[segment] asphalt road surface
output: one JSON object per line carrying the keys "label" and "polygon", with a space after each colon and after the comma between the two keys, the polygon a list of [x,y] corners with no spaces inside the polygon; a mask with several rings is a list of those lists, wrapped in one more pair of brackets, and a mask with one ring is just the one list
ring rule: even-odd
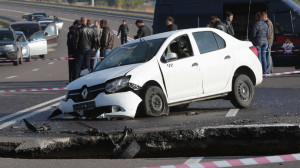
{"label": "asphalt road surface", "polygon": [[[215,100],[191,103],[187,111],[171,111],[170,116],[159,118],[140,118],[132,120],[102,121],[91,120],[82,122],[102,130],[111,130],[122,129],[127,126],[133,129],[154,129],[173,128],[185,126],[209,126],[255,124],[272,124],[277,123],[298,124],[300,117],[300,75],[287,75],[283,76],[265,78],[262,84],[256,88],[255,99],[251,107],[244,109],[236,109],[228,100]],[[37,125],[50,124],[52,132],[59,132],[65,130],[76,130],[80,131],[86,129],[76,123],[72,118],[63,116],[50,121],[47,118],[55,108],[61,97],[65,95],[66,91],[45,91],[41,92],[0,93],[0,134],[5,135],[14,134],[10,131],[12,126],[25,126],[21,120],[24,116],[32,123]],[[67,61],[30,61],[16,67],[10,63],[0,63],[0,90],[17,89],[53,88],[66,86],[68,78],[68,66]],[[0,16],[5,16],[20,22],[22,14],[36,12],[45,12],[51,16],[55,15],[64,21],[64,25],[58,40],[58,46],[50,49],[50,51],[44,58],[54,58],[67,57],[66,38],[68,28],[72,23],[74,19],[78,19],[82,16],[86,16],[92,21],[96,20],[107,19],[109,25],[113,30],[117,30],[123,19],[127,18],[94,15],[81,13],[71,13],[66,11],[42,8],[39,9],[27,6],[11,5],[1,3]],[[122,166],[127,167],[135,167],[161,165],[181,164],[190,158],[173,158],[171,159],[148,159],[124,161],[98,160],[79,160],[69,161],[63,160],[54,162],[61,166],[71,167],[82,164],[89,167],[95,167],[100,164],[109,167],[118,167]],[[20,160],[0,159],[13,166],[23,165],[32,164],[40,167],[44,161],[34,160],[28,162],[25,160]],[[133,37],[136,33],[137,29],[134,24],[135,20],[126,19],[130,30],[129,37]],[[269,165],[269,167],[299,167],[299,162],[288,163]],[[274,71],[278,72],[295,71],[294,67],[276,67]],[[201,158],[196,161],[200,162],[211,160],[219,160],[216,158]],[[115,47],[120,45],[120,41],[115,35]],[[198,112],[198,115],[186,115],[187,112]],[[150,28],[153,23],[145,22]]]}

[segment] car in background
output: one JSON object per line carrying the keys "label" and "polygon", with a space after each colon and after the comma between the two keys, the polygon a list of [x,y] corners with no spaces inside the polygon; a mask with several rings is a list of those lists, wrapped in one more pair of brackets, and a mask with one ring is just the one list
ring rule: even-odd
{"label": "car in background", "polygon": [[91,116],[97,118],[133,118],[138,115],[154,117],[169,115],[169,107],[175,106],[182,108],[187,108],[189,103],[204,100],[220,98],[227,100],[229,99],[233,105],[239,108],[245,108],[250,106],[254,99],[254,86],[259,84],[263,81],[262,72],[262,67],[257,55],[256,47],[250,42],[245,41],[241,41],[220,30],[211,28],[197,28],[193,29],[186,29],[156,34],[132,41],[116,48],[96,66],[92,72],[75,80],[66,86],[68,91],[65,98],[60,101],[59,109],[53,112],[51,116],[61,113],[77,116]]}
{"label": "car in background", "polygon": [[40,23],[42,30],[45,30],[47,26],[51,23],[55,23],[56,31],[57,35],[59,35],[59,33],[58,24],[54,22],[54,19],[53,18],[43,17],[45,18],[41,18],[37,21]]}
{"label": "car in background", "polygon": [[14,60],[12,61],[4,61],[7,62],[13,62],[14,67],[15,66],[19,66],[17,65],[22,64],[22,47],[19,39],[18,39],[14,30],[10,28],[3,28],[1,29],[0,30],[0,59],[3,60]]}
{"label": "car in background", "polygon": [[18,38],[20,43],[21,43],[22,47],[22,55],[23,59],[27,59],[29,62],[31,58],[30,54],[29,43],[26,37],[23,32],[19,31],[16,31],[17,40]]}
{"label": "car in background", "polygon": [[46,13],[44,12],[34,12],[36,13],[32,13],[32,15],[42,15],[43,17],[47,17]]}
{"label": "car in background", "polygon": [[22,20],[25,21],[34,21],[35,20],[36,21],[40,18],[47,17],[46,13],[42,12],[36,12],[38,13],[34,13],[26,14],[22,15]]}
{"label": "car in background", "polygon": [[31,43],[30,38],[34,33],[42,31],[44,32],[44,37],[47,41],[47,43],[48,47],[52,47],[57,45],[57,36],[56,26],[54,22],[47,25],[45,29],[43,31],[40,24],[41,23],[28,21],[26,22],[14,22],[10,24],[10,28],[11,27],[16,31],[22,31],[25,35],[29,42]]}
{"label": "car in background", "polygon": [[61,30],[63,26],[63,21],[61,19],[57,18],[55,18],[54,21],[56,24],[58,30]]}

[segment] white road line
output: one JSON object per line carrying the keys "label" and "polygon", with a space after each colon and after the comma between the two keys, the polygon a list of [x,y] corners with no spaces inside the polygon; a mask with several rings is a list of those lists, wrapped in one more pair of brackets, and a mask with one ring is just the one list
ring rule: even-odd
{"label": "white road line", "polygon": [[0,125],[0,130],[13,124],[23,119],[31,117],[38,114],[46,111],[52,109],[50,108],[54,108],[52,106],[55,106],[59,105],[59,103],[55,103],[57,104],[54,104],[51,106],[49,106],[39,110],[29,113],[25,115],[12,120]]}
{"label": "white road line", "polygon": [[56,62],[49,62],[51,63],[47,63],[50,65],[54,64]]}
{"label": "white road line", "polygon": [[228,113],[227,112],[226,117],[235,117],[237,114],[239,110],[240,109],[230,109]]}
{"label": "white road line", "polygon": [[201,161],[204,157],[193,157],[189,158],[187,161],[186,160],[184,164],[189,164],[200,163]]}
{"label": "white road line", "polygon": [[39,68],[31,70],[34,72],[34,71],[38,71],[40,69]]}
{"label": "white road line", "polygon": [[10,79],[18,77],[16,76],[10,76],[8,77],[4,78],[6,79]]}
{"label": "white road line", "polygon": [[48,104],[58,101],[64,97],[65,96],[61,96],[61,97],[56,98],[40,104],[27,108],[22,110],[0,118],[0,122],[4,121],[5,120],[13,117],[24,113],[30,111],[41,107]]}
{"label": "white road line", "polygon": [[12,10],[4,9],[0,9],[0,10],[12,12],[24,14],[29,13],[27,12],[18,11]]}

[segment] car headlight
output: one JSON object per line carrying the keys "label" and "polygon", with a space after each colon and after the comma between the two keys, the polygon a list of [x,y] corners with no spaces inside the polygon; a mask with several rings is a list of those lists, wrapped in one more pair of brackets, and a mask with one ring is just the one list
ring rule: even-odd
{"label": "car headlight", "polygon": [[126,77],[122,77],[114,80],[110,82],[105,86],[105,90],[109,93],[114,93],[120,90],[129,86],[129,84],[130,76],[124,76]]}
{"label": "car headlight", "polygon": [[6,50],[14,50],[14,45],[10,44],[9,45],[5,45]]}

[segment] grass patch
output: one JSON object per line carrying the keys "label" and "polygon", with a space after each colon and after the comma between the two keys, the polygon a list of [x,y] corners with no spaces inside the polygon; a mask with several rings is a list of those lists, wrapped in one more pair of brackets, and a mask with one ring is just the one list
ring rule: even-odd
{"label": "grass patch", "polygon": [[0,28],[8,28],[10,23],[9,21],[0,19]]}

